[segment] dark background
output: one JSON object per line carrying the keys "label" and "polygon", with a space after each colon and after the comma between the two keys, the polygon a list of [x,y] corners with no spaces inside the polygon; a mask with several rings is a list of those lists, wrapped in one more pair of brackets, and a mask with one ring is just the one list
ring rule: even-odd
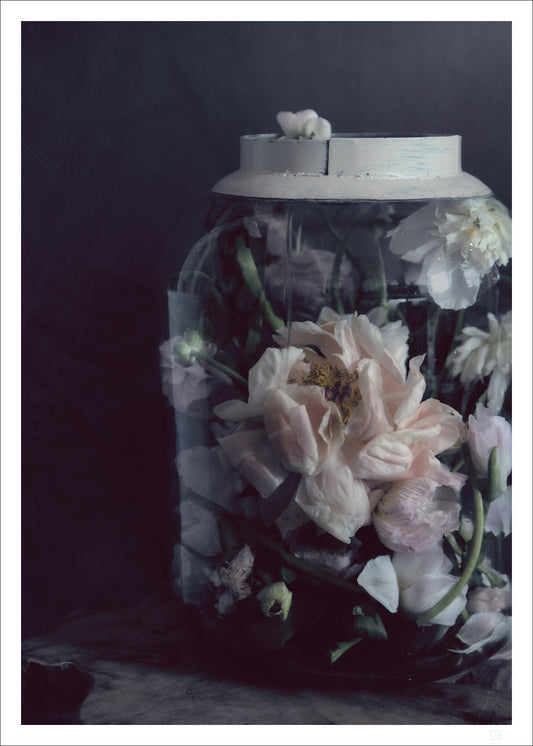
{"label": "dark background", "polygon": [[174,449],[168,411],[159,386],[158,348],[165,335],[166,283],[196,239],[201,238],[211,185],[238,167],[239,135],[278,131],[275,117],[278,110],[312,108],[331,121],[334,132],[377,132],[462,134],[463,168],[490,186],[500,200],[511,208],[511,22],[334,23],[62,22],[22,24],[22,506],[23,636],[44,632],[75,610],[126,606],[168,588],[173,536],[170,489]]}

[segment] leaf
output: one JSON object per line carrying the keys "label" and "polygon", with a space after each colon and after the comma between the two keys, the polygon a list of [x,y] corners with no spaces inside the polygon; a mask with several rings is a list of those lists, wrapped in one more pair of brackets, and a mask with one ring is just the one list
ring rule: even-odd
{"label": "leaf", "polygon": [[297,573],[284,565],[283,564],[280,571],[282,579],[286,584],[290,584],[298,577]]}
{"label": "leaf", "polygon": [[359,633],[364,637],[374,639],[387,639],[388,635],[380,615],[377,613],[366,614],[360,606],[356,606],[353,611],[355,617],[353,621],[353,627],[355,631]]}
{"label": "leaf", "polygon": [[285,509],[288,506],[296,491],[301,478],[300,474],[295,472],[291,472],[282,484],[277,487],[268,497],[262,499],[260,503],[260,510],[261,516],[267,526],[271,526],[278,517]]}
{"label": "leaf", "polygon": [[333,665],[341,656],[363,639],[361,638],[357,638],[350,641],[338,643],[336,648],[330,651],[330,661]]}

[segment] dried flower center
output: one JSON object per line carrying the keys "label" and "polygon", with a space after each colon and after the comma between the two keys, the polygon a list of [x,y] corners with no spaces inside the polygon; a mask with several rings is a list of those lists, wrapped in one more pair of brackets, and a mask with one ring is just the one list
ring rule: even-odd
{"label": "dried flower center", "polygon": [[352,414],[353,410],[362,397],[358,385],[358,376],[356,372],[352,373],[332,365],[328,361],[313,363],[308,374],[303,381],[303,385],[317,385],[324,389],[326,400],[331,401],[336,404],[340,412],[343,424],[346,426]]}

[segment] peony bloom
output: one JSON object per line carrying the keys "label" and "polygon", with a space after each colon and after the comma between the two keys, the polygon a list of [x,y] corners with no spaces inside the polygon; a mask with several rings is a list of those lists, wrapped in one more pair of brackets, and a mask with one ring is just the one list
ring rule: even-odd
{"label": "peony bloom", "polygon": [[[249,401],[232,400],[217,406],[214,412],[224,419],[239,423],[231,433],[220,439],[220,444],[235,467],[266,498],[294,471],[302,476],[294,499],[298,508],[295,525],[301,523],[302,515],[347,544],[361,526],[371,524],[371,512],[380,496],[375,486],[391,482],[421,478],[430,479],[435,489],[454,479],[437,458],[437,454],[457,446],[466,434],[460,415],[456,411],[432,399],[421,402],[426,384],[420,370],[423,358],[412,358],[407,376],[405,369],[406,346],[391,334],[384,333],[365,316],[340,317],[330,311],[322,316],[321,323],[295,322],[290,329],[280,329],[276,338],[282,348],[268,348],[249,374]],[[281,514],[278,525],[291,524],[295,507],[289,506],[290,522]],[[448,526],[448,521],[443,521],[440,532],[433,531],[436,542]]]}
{"label": "peony bloom", "polygon": [[442,308],[458,310],[473,305],[477,297],[481,281],[496,266],[506,266],[511,256],[511,220],[506,207],[494,198],[471,198],[460,200],[441,200],[431,202],[401,221],[397,228],[387,234],[390,239],[390,251],[416,266],[408,274],[408,279],[416,284]]}
{"label": "peony bloom", "polygon": [[489,331],[484,331],[473,326],[465,327],[459,338],[460,343],[449,356],[446,363],[453,377],[460,376],[461,383],[467,385],[488,376],[490,380],[487,392],[487,406],[493,414],[498,414],[501,410],[505,394],[511,381],[512,350],[512,312],[510,311],[501,316],[499,320],[490,312],[488,316]]}
{"label": "peony bloom", "polygon": [[331,136],[331,126],[329,122],[321,117],[313,110],[307,109],[295,113],[287,111],[282,111],[277,114],[277,121],[286,137],[294,139],[307,139],[328,140]]}
{"label": "peony bloom", "polygon": [[[430,548],[439,542],[444,534],[458,529],[460,524],[460,504],[453,489],[439,485],[434,476],[416,479],[394,482],[379,503],[373,515],[373,524],[381,541],[387,548],[400,552],[420,552]],[[467,478],[458,474],[446,473],[443,477],[459,491]]]}
{"label": "peony bloom", "polygon": [[206,400],[212,388],[213,377],[207,372],[197,358],[200,353],[208,357],[213,357],[216,352],[215,344],[205,345],[198,334],[194,332],[184,336],[174,337],[164,342],[160,347],[160,363],[163,392],[172,406],[179,412],[196,417],[203,417]]}
{"label": "peony bloom", "polygon": [[[416,554],[393,553],[392,564],[397,575],[400,592],[400,607],[410,614],[419,615],[424,613],[437,603],[455,586],[459,579],[449,574],[453,564],[445,555],[441,545],[436,545],[430,549]],[[466,605],[467,586],[460,593],[446,608],[431,619],[428,623],[452,626]]]}
{"label": "peony bloom", "polygon": [[488,409],[481,404],[477,404],[475,414],[468,417],[468,439],[474,466],[477,472],[483,476],[487,476],[490,455],[493,449],[497,447],[497,468],[499,479],[499,490],[502,494],[506,492],[507,486],[507,481],[512,469],[512,427],[503,417],[492,415]]}

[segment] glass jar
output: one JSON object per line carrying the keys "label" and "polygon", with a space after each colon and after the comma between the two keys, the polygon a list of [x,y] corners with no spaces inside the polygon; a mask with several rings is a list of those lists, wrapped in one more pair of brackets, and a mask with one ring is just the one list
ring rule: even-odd
{"label": "glass jar", "polygon": [[180,533],[175,550],[175,587],[185,603],[195,607],[207,638],[260,659],[275,670],[311,671],[363,680],[371,678],[436,679],[459,672],[510,642],[510,524],[511,226],[508,211],[481,182],[461,170],[460,136],[333,135],[329,140],[306,140],[262,135],[241,137],[241,168],[215,185],[208,233],[195,245],[169,290],[169,338],[161,347],[163,389],[175,411]]}

